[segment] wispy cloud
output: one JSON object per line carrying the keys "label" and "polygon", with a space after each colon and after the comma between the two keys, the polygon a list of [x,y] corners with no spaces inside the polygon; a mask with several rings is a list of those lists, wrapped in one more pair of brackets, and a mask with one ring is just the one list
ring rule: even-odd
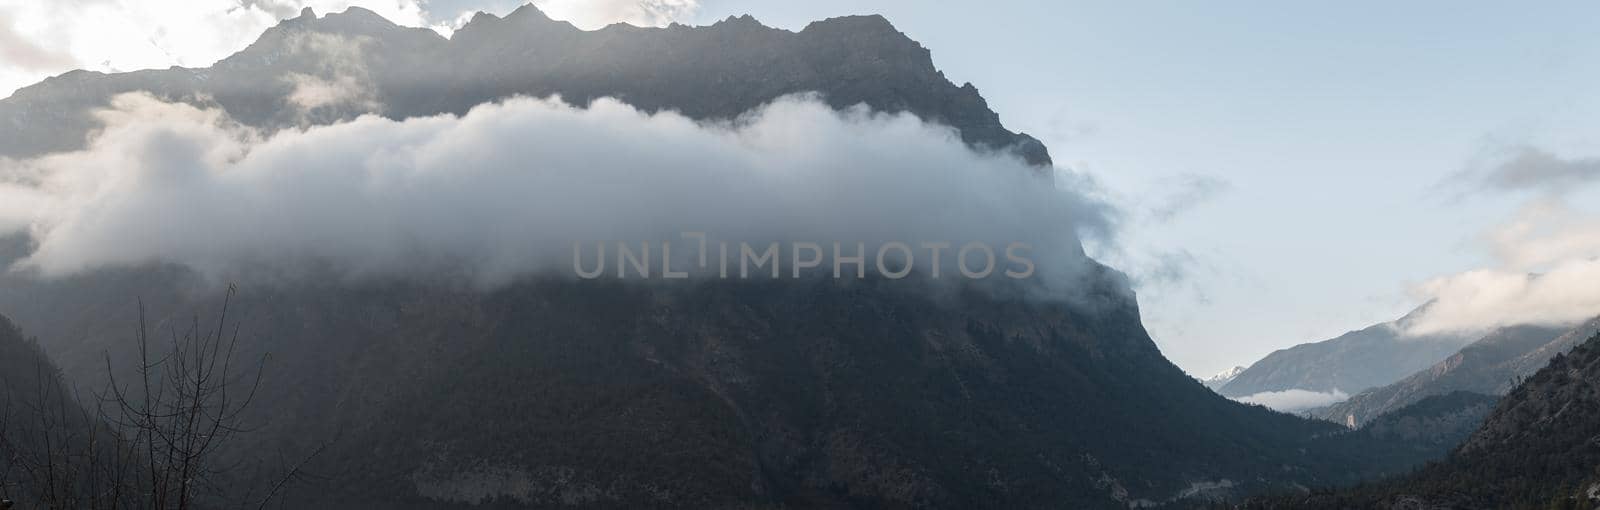
{"label": "wispy cloud", "polygon": [[1600,157],[1561,156],[1541,148],[1527,145],[1517,145],[1491,150],[1490,155],[1478,167],[1459,172],[1448,182],[1461,190],[1482,192],[1487,191],[1504,192],[1533,191],[1557,195],[1564,195],[1588,185],[1600,182]]}
{"label": "wispy cloud", "polygon": [[1589,157],[1563,158],[1537,148],[1524,146],[1515,151],[1515,155],[1494,168],[1484,178],[1484,185],[1507,190],[1533,189],[1555,192],[1566,192],[1576,186],[1590,184],[1600,180],[1600,158]]}
{"label": "wispy cloud", "polygon": [[1232,183],[1220,177],[1198,174],[1189,173],[1180,175],[1168,182],[1165,195],[1149,209],[1151,219],[1160,222],[1168,222],[1193,209],[1218,198],[1232,189]]}
{"label": "wispy cloud", "polygon": [[688,19],[700,8],[699,0],[533,0],[534,4],[553,18],[568,21],[581,28],[594,29],[615,23],[626,23],[638,26],[664,26],[670,23]]}
{"label": "wispy cloud", "polygon": [[77,65],[77,60],[65,51],[45,47],[17,32],[12,15],[8,9],[0,8],[0,62],[23,71],[53,71]]}

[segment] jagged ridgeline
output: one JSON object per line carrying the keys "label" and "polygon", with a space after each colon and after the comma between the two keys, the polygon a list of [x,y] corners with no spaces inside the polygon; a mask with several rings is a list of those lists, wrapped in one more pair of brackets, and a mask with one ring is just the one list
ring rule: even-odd
{"label": "jagged ridgeline", "polygon": [[929,50],[902,34],[880,16],[843,17],[816,22],[797,32],[766,27],[750,17],[732,18],[708,27],[641,28],[623,24],[586,32],[565,22],[551,20],[530,4],[502,18],[481,13],[447,39],[432,30],[397,26],[360,7],[318,18],[309,13],[269,29],[256,43],[208,68],[152,70],[115,74],[74,71],[20,90],[1,103],[0,155],[19,157],[81,147],[96,124],[88,110],[105,106],[116,93],[143,90],[168,99],[220,106],[242,124],[268,128],[293,126],[306,120],[291,103],[296,77],[361,80],[376,93],[362,101],[327,105],[310,120],[321,124],[372,111],[396,118],[448,113],[462,114],[474,106],[519,94],[540,97],[555,95],[580,106],[598,97],[613,96],[644,110],[672,109],[696,119],[733,117],[787,93],[818,92],[836,108],[862,103],[883,112],[908,112],[955,127],[970,145],[1014,151],[1034,165],[1051,163],[1045,147],[1032,137],[1007,131],[973,85],[955,86],[933,66]]}
{"label": "jagged ridgeline", "polygon": [[1370,419],[1430,396],[1459,391],[1467,391],[1488,395],[1504,395],[1543,366],[1551,357],[1567,351],[1600,330],[1600,319],[1595,319],[1570,330],[1532,325],[1511,326],[1498,329],[1430,367],[1389,385],[1362,392],[1345,401],[1311,412],[1315,416],[1337,422],[1363,424]]}
{"label": "jagged ridgeline", "polygon": [[[286,497],[290,506],[357,508],[435,507],[857,506],[1106,508],[1247,493],[1261,488],[1329,485],[1404,469],[1415,458],[1343,433],[1344,428],[1227,401],[1167,362],[1147,334],[1125,277],[1095,264],[1078,287],[1088,300],[1042,301],[990,289],[930,293],[913,283],[874,280],[719,281],[674,287],[532,279],[490,290],[409,283],[306,282],[246,288],[237,300],[242,360],[271,354],[260,394],[246,419],[259,425],[234,448],[293,456],[331,439],[333,443],[306,471],[320,475]],[[877,16],[830,19],[791,33],[738,17],[707,27],[576,29],[527,6],[504,18],[481,15],[447,39],[427,30],[398,27],[365,10],[287,20],[244,50],[206,69],[174,69],[114,74],[73,72],[21,90],[0,104],[0,154],[16,158],[81,147],[96,125],[90,112],[121,92],[144,90],[166,99],[220,107],[238,121],[266,129],[333,123],[372,111],[393,118],[456,112],[517,94],[560,95],[577,105],[607,95],[645,109],[674,109],[696,119],[730,118],[786,94],[815,90],[835,109],[858,104],[951,125],[973,148],[1015,152],[1035,166],[1051,162],[1040,142],[1005,129],[973,86],[955,86],[933,67],[928,51]],[[105,269],[42,282],[11,272],[0,277],[0,309],[37,337],[74,383],[93,388],[104,382],[104,357],[135,359],[127,334],[137,323],[136,297],[156,322],[216,312],[223,294],[181,267]],[[365,96],[296,97],[295,80],[359,80]],[[0,255],[26,254],[26,240],[10,239]]]}

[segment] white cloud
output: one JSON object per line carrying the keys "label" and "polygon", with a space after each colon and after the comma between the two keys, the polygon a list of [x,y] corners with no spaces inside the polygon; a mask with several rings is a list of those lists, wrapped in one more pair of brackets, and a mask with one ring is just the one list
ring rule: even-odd
{"label": "white cloud", "polygon": [[1262,405],[1272,409],[1284,412],[1295,412],[1329,405],[1347,400],[1349,395],[1337,389],[1330,392],[1319,392],[1301,389],[1291,389],[1282,391],[1262,392],[1234,399],[1241,402]]}
{"label": "white cloud", "polygon": [[65,56],[51,66],[24,67],[0,61],[0,97],[50,76],[78,68],[104,72],[167,68],[171,66],[204,67],[243,48],[281,18],[296,15],[300,7],[311,6],[322,12],[336,12],[354,5],[366,7],[401,25],[429,26],[415,0],[359,1],[290,0],[245,2],[213,0],[189,2],[117,0],[90,0],[67,2],[43,2],[28,0],[0,0],[0,12],[8,13],[15,35],[41,48],[47,48]]}
{"label": "white cloud", "polygon": [[1157,203],[1150,207],[1150,220],[1158,222],[1169,222],[1195,208],[1214,200],[1232,190],[1233,186],[1230,181],[1216,176],[1190,173],[1185,173],[1168,180],[1164,180],[1161,187],[1164,195]]}
{"label": "white cloud", "polygon": [[1408,329],[1408,334],[1421,335],[1454,331],[1480,331],[1514,324],[1533,324],[1556,325],[1572,323],[1600,315],[1600,259],[1565,261],[1547,272],[1536,275],[1506,270],[1481,269],[1431,280],[1419,286],[1420,295],[1437,299]]}
{"label": "white cloud", "polygon": [[581,28],[594,30],[618,22],[641,26],[664,26],[672,22],[688,19],[699,7],[699,0],[533,0],[534,4],[554,19],[568,21]]}
{"label": "white cloud", "polygon": [[[97,0],[66,1],[0,0],[0,58],[0,98],[52,75],[76,69],[110,72],[166,68],[171,66],[204,67],[245,47],[266,29],[310,6],[319,14],[341,12],[353,6],[369,9],[399,25],[432,28],[447,36],[477,10],[504,14],[509,5],[503,0],[426,1],[420,0],[215,0],[181,1]],[[697,0],[540,0],[537,4],[559,19],[569,19],[579,26],[596,27],[619,21],[654,27],[691,15],[698,6]]]}
{"label": "white cloud", "polygon": [[1504,268],[1527,272],[1543,271],[1550,266],[1576,259],[1584,259],[1600,256],[1600,220],[1588,217],[1568,205],[1562,198],[1547,198],[1525,205],[1513,219],[1491,230],[1484,238]]}
{"label": "white cloud", "polygon": [[608,99],[581,110],[555,101],[522,98],[481,106],[462,117],[442,116],[395,121],[369,115],[350,122],[266,135],[234,123],[220,112],[129,94],[114,99],[114,108],[98,114],[107,126],[86,150],[0,164],[0,204],[34,204],[0,211],[0,227],[24,225],[39,246],[21,265],[45,275],[66,275],[101,267],[164,261],[184,264],[216,277],[249,280],[256,274],[284,275],[312,267],[352,278],[450,274],[488,285],[547,269],[571,274],[572,240],[675,240],[680,231],[702,231],[730,240],[862,240],[1030,242],[1040,275],[1079,269],[1082,257],[1074,226],[1096,221],[1074,193],[1057,190],[1016,157],[972,152],[950,128],[925,123],[913,116],[872,113],[860,108],[840,113],[811,98],[784,98],[733,123],[702,124],[674,113],[647,114]]}
{"label": "white cloud", "polygon": [[43,47],[18,33],[9,10],[0,10],[0,62],[6,62],[10,66],[23,71],[57,69],[73,65],[75,61],[71,56],[62,51]]}
{"label": "white cloud", "polygon": [[1481,331],[1507,325],[1528,324],[1557,325],[1581,321],[1600,314],[1600,221],[1568,207],[1559,197],[1548,196],[1528,204],[1512,220],[1493,229],[1483,237],[1498,265],[1433,279],[1416,286],[1412,291],[1418,298],[1433,301],[1423,313],[1409,324],[1407,334],[1418,335],[1455,331]]}

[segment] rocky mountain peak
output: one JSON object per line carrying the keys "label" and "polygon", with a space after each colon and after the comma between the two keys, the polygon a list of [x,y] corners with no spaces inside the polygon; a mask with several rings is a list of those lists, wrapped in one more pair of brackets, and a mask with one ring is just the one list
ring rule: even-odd
{"label": "rocky mountain peak", "polygon": [[813,31],[822,32],[845,32],[855,34],[895,35],[902,37],[906,36],[897,30],[885,17],[875,14],[870,15],[855,15],[835,17],[813,22],[807,25],[801,32]]}
{"label": "rocky mountain peak", "polygon": [[[466,112],[471,106],[518,95],[559,96],[578,105],[609,95],[648,111],[670,108],[697,119],[731,118],[784,94],[816,92],[838,109],[862,104],[879,111],[913,113],[926,120],[953,126],[973,148],[1012,152],[1035,166],[1050,166],[1048,151],[1037,139],[1007,130],[974,87],[954,85],[935,68],[929,50],[899,31],[881,16],[845,16],[812,23],[799,33],[768,27],[749,15],[732,17],[711,26],[667,28],[616,26],[589,32],[553,19],[532,5],[524,5],[503,18],[481,13],[447,39],[430,29],[398,26],[369,10],[357,7],[319,17],[309,10],[266,31],[255,43],[209,68],[79,76],[72,87],[54,87],[50,94],[19,93],[0,102],[0,116],[30,119],[30,126],[49,125],[49,129],[24,130],[21,124],[0,127],[0,156],[23,157],[82,146],[97,122],[86,112],[105,105],[117,93],[139,90],[174,99],[210,98],[245,124],[273,129],[305,122],[287,103],[294,89],[284,78],[289,72],[337,80],[337,73],[357,73],[378,107],[371,109],[393,118]],[[309,43],[304,34],[331,35],[357,45]],[[327,121],[338,121],[367,111],[329,114]],[[317,55],[331,45],[339,55]]]}
{"label": "rocky mountain peak", "polygon": [[520,6],[501,20],[523,29],[538,29],[581,30],[569,22],[551,18],[544,12],[531,3]]}
{"label": "rocky mountain peak", "polygon": [[1218,390],[1233,380],[1241,373],[1245,371],[1247,367],[1241,366],[1236,366],[1220,372],[1208,378],[1202,380],[1202,383],[1213,390]]}
{"label": "rocky mountain peak", "polygon": [[423,33],[430,34],[441,42],[445,39],[431,29],[399,26],[373,11],[360,7],[352,6],[341,12],[324,15],[313,24],[318,31],[348,35],[383,36],[393,34],[414,34]]}
{"label": "rocky mountain peak", "polygon": [[752,16],[748,14],[737,16],[731,15],[724,19],[715,23],[713,26],[720,25],[735,25],[756,26],[768,28]]}

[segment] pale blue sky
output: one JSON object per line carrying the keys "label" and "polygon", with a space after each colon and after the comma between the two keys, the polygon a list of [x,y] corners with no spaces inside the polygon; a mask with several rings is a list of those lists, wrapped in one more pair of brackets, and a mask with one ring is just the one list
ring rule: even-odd
{"label": "pale blue sky", "polygon": [[931,50],[936,63],[952,80],[974,82],[1009,127],[1036,135],[1049,146],[1056,161],[1094,176],[1132,208],[1153,207],[1189,173],[1226,182],[1223,192],[1165,223],[1132,218],[1122,244],[1127,256],[1107,256],[1135,273],[1151,271],[1153,258],[1182,249],[1194,255],[1185,280],[1177,285],[1147,285],[1140,292],[1146,323],[1165,353],[1183,368],[1201,375],[1253,361],[1269,351],[1397,317],[1418,303],[1407,287],[1428,278],[1493,264],[1477,236],[1511,217],[1523,197],[1478,193],[1442,184],[1486,154],[1511,145],[1532,144],[1567,157],[1600,155],[1600,3],[1408,2],[981,2],[872,1],[742,2],[705,0],[693,23],[706,24],[728,15],[750,13],[767,24],[797,30],[811,20],[848,13],[880,13]]}
{"label": "pale blue sky", "polygon": [[[1129,215],[1117,250],[1099,249],[1100,257],[1144,281],[1139,290],[1146,324],[1167,356],[1192,374],[1207,375],[1281,348],[1397,317],[1420,301],[1410,289],[1429,278],[1502,265],[1482,236],[1538,196],[1479,191],[1460,183],[1459,172],[1502,159],[1507,149],[1528,144],[1564,158],[1600,157],[1600,2],[1574,1],[1519,5],[1503,2],[1110,2],[842,0],[537,0],[548,12],[591,26],[614,18],[656,24],[666,16],[697,25],[748,12],[767,24],[795,30],[814,20],[846,14],[878,13],[932,50],[935,62],[953,81],[974,83],[1009,127],[1042,138],[1059,164],[1094,177]],[[242,47],[278,18],[313,4],[320,14],[362,4],[399,23],[447,30],[466,11],[509,12],[518,0],[286,0],[99,3],[0,1],[0,93],[76,67],[108,71],[177,65],[203,66]],[[1591,188],[1561,195],[1581,218],[1600,218],[1600,194]],[[1600,243],[1568,246],[1565,255],[1600,256]],[[1206,199],[1178,208],[1171,198],[1188,195]],[[666,9],[637,10],[640,1]]]}

